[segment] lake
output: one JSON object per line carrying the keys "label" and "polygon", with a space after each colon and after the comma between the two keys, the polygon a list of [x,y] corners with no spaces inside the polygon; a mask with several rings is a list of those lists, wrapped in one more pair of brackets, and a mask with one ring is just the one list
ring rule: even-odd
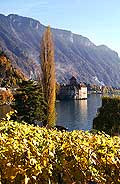
{"label": "lake", "polygon": [[[101,95],[91,94],[92,95],[88,95],[88,99],[86,100],[79,100],[61,101],[56,103],[57,119],[57,125],[60,125],[65,127],[68,128],[68,131],[75,130],[75,129],[80,130],[80,129],[85,130],[90,130],[92,127],[92,123],[95,116],[96,116],[97,110],[101,105]],[[5,114],[10,111],[10,107],[7,105],[3,105],[5,106],[0,106],[0,118],[6,117],[5,116]]]}
{"label": "lake", "polygon": [[88,99],[86,100],[77,100],[65,101],[61,101],[56,103],[57,119],[57,125],[60,125],[65,127],[68,128],[68,131],[75,130],[75,129],[80,130],[80,129],[84,130],[88,130],[92,129],[92,125],[94,117],[96,116],[97,110],[101,105],[102,101],[101,98],[102,96],[98,94],[90,94],[92,95],[88,95]]}

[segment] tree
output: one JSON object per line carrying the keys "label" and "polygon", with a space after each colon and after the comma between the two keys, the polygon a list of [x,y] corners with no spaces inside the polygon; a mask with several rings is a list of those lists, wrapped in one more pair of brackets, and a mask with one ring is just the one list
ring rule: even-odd
{"label": "tree", "polygon": [[47,120],[45,123],[47,125],[53,126],[55,125],[56,117],[55,106],[55,102],[56,94],[55,96],[56,87],[55,70],[54,53],[54,49],[52,35],[51,31],[49,26],[48,26],[44,33],[43,38],[42,36],[41,47],[41,52],[40,57],[41,61],[42,79],[43,90],[45,102],[46,102],[47,106],[46,110]]}
{"label": "tree", "polygon": [[44,122],[46,118],[45,111],[46,105],[43,97],[42,88],[40,82],[37,84],[36,84],[32,81],[23,81],[20,86],[20,88],[19,88],[14,96],[15,100],[13,105],[12,106],[17,112],[16,114],[17,120],[22,120],[30,124],[34,124],[36,121],[39,122]]}
{"label": "tree", "polygon": [[108,134],[112,135],[116,135],[116,134],[120,135],[120,97],[103,97],[102,100],[102,106],[99,110],[99,112],[96,118],[94,118],[93,123],[93,128],[98,130],[106,132]]}

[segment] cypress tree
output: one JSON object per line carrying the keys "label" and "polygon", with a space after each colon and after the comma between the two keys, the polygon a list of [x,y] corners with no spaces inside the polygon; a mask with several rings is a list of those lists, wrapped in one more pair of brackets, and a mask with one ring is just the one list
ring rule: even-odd
{"label": "cypress tree", "polygon": [[47,119],[45,123],[45,125],[54,126],[55,124],[56,119],[55,104],[55,100],[56,96],[55,93],[56,87],[55,70],[54,53],[54,48],[52,34],[49,26],[48,26],[45,31],[42,38],[41,45],[41,50],[40,57],[41,61],[42,79],[43,91],[44,95],[44,99],[47,105],[46,111]]}

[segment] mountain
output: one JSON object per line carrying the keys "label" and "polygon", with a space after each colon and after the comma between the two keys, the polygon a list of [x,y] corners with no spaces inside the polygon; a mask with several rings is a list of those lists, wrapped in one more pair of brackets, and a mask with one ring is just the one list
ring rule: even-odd
{"label": "mountain", "polygon": [[3,86],[17,87],[22,80],[26,80],[27,79],[23,73],[22,74],[21,70],[18,69],[13,67],[11,62],[9,58],[8,58],[4,52],[0,51],[0,86],[5,87]]}
{"label": "mountain", "polygon": [[[104,45],[97,46],[93,43],[87,38],[80,35],[74,34],[70,31],[63,30],[51,28],[53,36],[55,47],[56,74],[58,82],[65,82],[73,75],[77,77],[78,81],[82,81],[87,83],[98,84],[120,87],[120,59],[117,53]],[[40,63],[39,59],[40,47],[40,41],[43,33],[46,27],[38,21],[31,18],[25,17],[20,16],[12,14],[7,16],[0,14],[0,48],[6,52],[11,59],[14,65],[20,67],[24,73],[29,77],[32,72],[35,77],[40,70]]]}

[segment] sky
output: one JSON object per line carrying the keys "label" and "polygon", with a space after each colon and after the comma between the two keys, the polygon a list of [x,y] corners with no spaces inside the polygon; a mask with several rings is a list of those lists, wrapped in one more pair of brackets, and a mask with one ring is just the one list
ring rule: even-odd
{"label": "sky", "polygon": [[65,29],[89,38],[91,41],[97,45],[99,45],[103,44],[118,52],[119,56],[120,54],[120,0],[0,0],[0,13],[5,15],[12,14],[16,14],[33,18],[39,20],[42,24],[46,25],[50,25],[51,27]]}

